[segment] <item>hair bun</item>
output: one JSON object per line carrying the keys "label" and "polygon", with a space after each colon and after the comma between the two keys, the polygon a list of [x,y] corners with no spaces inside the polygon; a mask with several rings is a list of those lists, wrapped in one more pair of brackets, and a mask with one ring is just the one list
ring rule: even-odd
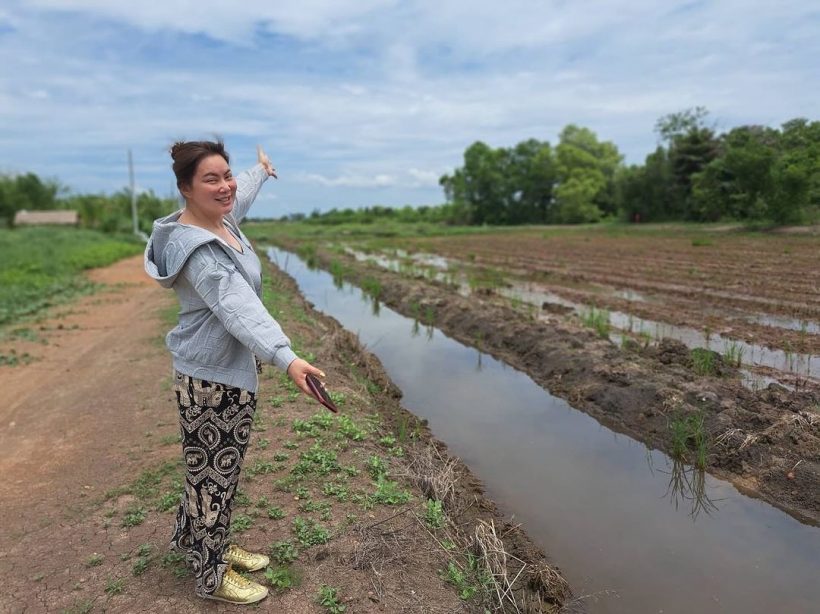
{"label": "hair bun", "polygon": [[180,152],[185,148],[186,144],[184,141],[177,141],[171,146],[170,150],[170,154],[173,160],[176,160]]}

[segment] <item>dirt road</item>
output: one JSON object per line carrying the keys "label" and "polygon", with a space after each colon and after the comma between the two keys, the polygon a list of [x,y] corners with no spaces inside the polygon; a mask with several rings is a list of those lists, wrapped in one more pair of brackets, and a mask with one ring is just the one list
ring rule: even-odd
{"label": "dirt road", "polygon": [[[0,367],[0,379],[8,401],[0,411],[0,469],[5,477],[0,486],[4,522],[0,540],[0,612],[176,612],[233,611],[232,606],[197,599],[183,562],[167,555],[167,543],[181,486],[176,406],[170,384],[171,366],[162,338],[176,299],[144,276],[140,258],[131,258],[90,274],[106,288],[2,340],[0,350],[35,357],[30,364]],[[263,377],[258,414],[234,513],[242,522],[240,542],[267,552],[271,543],[291,543],[296,560],[283,566],[294,587],[276,592],[258,606],[261,611],[322,612],[316,593],[322,584],[333,584],[348,612],[482,612],[477,599],[459,599],[456,587],[446,583],[440,571],[459,555],[440,546],[473,529],[480,516],[508,531],[514,552],[530,561],[532,573],[544,574],[545,561],[521,532],[506,524],[463,464],[445,464],[457,487],[444,510],[458,520],[432,532],[424,530],[418,515],[425,497],[415,485],[407,464],[427,449],[438,449],[434,462],[450,463],[441,445],[432,443],[424,426],[403,415],[403,432],[414,432],[400,455],[383,443],[393,430],[389,418],[401,415],[397,392],[380,369],[335,322],[310,312],[287,277],[272,271],[278,290],[275,315],[302,352],[313,353],[345,401],[346,423],[326,421],[314,402],[288,389],[271,367]],[[527,572],[521,581],[539,589],[525,598],[542,605],[528,611],[553,611],[566,585],[538,585]],[[293,528],[300,517],[327,526],[332,539],[325,545],[308,544]],[[380,500],[367,464],[376,455],[397,484]],[[294,468],[319,449],[334,472],[326,475],[311,465],[302,473]],[[294,420],[311,427],[306,433],[294,432]]]}

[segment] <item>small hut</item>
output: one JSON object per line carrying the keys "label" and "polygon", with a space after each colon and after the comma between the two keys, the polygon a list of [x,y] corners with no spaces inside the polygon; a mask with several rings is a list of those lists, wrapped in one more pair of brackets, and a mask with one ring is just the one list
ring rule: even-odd
{"label": "small hut", "polygon": [[38,210],[34,211],[20,210],[16,212],[14,219],[14,226],[56,225],[65,226],[77,226],[79,223],[79,216],[77,211],[73,210]]}

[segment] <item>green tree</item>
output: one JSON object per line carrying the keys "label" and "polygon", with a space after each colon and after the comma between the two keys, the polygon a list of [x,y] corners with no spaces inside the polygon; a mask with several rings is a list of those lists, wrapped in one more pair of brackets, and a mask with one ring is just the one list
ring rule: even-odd
{"label": "green tree", "polygon": [[671,217],[681,219],[702,220],[699,210],[693,207],[692,196],[692,185],[695,175],[704,170],[709,163],[717,157],[719,144],[712,127],[706,125],[707,110],[703,107],[697,107],[664,116],[657,121],[655,130],[668,145],[668,157],[673,181],[668,208]]}
{"label": "green tree", "polygon": [[562,130],[559,144],[556,148],[556,176],[558,184],[555,190],[555,221],[566,223],[595,222],[604,214],[614,214],[617,208],[615,184],[616,173],[620,166],[622,157],[612,142],[599,142],[595,133],[588,129],[570,124]]}

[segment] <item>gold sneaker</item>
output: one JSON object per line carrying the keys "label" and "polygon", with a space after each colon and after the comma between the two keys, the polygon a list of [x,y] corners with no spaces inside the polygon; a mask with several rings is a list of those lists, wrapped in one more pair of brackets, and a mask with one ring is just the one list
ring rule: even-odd
{"label": "gold sneaker", "polygon": [[257,571],[268,566],[270,562],[269,557],[265,555],[250,553],[234,544],[230,544],[223,555],[225,562],[231,564],[233,568],[243,571],[250,572]]}
{"label": "gold sneaker", "polygon": [[229,568],[224,575],[220,587],[208,597],[212,599],[237,604],[250,604],[260,601],[268,596],[268,588],[248,580]]}

